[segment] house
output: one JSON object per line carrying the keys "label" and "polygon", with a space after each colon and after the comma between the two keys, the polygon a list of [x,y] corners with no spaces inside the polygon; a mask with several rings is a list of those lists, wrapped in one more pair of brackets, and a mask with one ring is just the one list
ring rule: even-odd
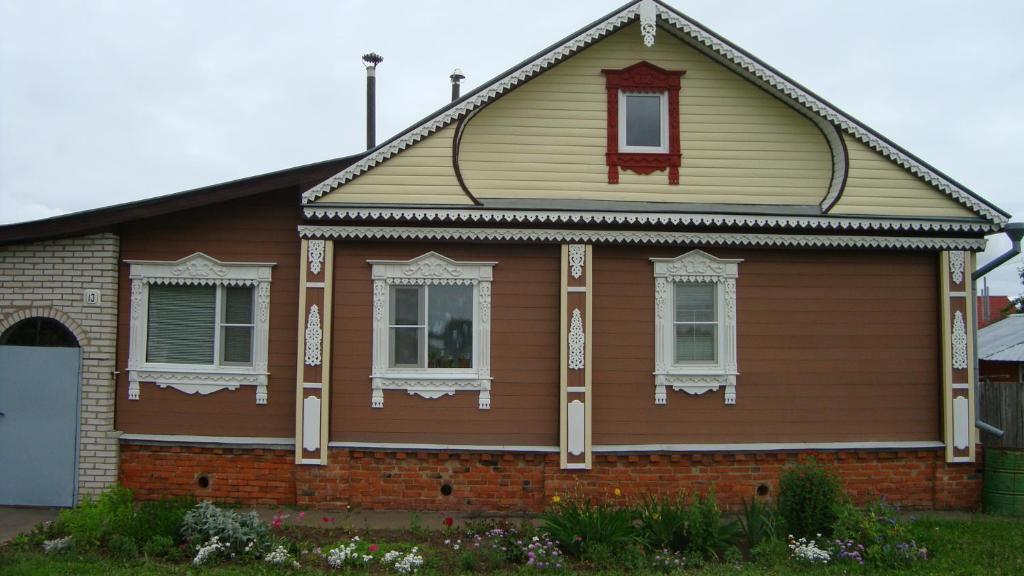
{"label": "house", "polygon": [[[600,496],[714,489],[727,507],[756,496],[772,498],[782,467],[809,456],[835,465],[858,502],[877,496],[915,508],[972,508],[980,499],[969,328],[974,322],[972,271],[986,235],[1003,230],[1009,215],[701,24],[656,0],[635,0],[561,40],[363,154],[176,195],[0,229],[0,333],[38,341],[44,317],[68,328],[81,348],[81,379],[74,358],[50,363],[68,377],[64,395],[82,389],[76,453],[80,495],[117,478],[143,498],[185,494],[250,503],[416,510],[537,511],[553,496],[578,491]],[[33,347],[7,346],[25,367]],[[39,418],[24,417],[19,425],[39,428]],[[52,457],[41,465],[75,467]]]}
{"label": "house", "polygon": [[979,374],[982,379],[987,379],[993,382],[1016,383],[1024,383],[1024,314],[1013,314],[998,322],[982,328],[978,333]]}
{"label": "house", "polygon": [[986,295],[983,293],[977,296],[976,318],[979,330],[987,326],[1003,319],[1013,312],[1013,301],[1010,297],[1001,295]]}

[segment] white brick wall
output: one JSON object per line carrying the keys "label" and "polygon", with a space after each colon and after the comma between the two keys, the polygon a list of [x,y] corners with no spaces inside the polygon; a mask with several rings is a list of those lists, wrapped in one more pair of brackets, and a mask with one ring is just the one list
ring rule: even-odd
{"label": "white brick wall", "polygon": [[[117,282],[119,238],[111,232],[86,236],[0,247],[0,332],[24,318],[39,316],[52,317],[64,323],[79,339],[82,349],[82,395],[80,405],[80,431],[78,496],[97,494],[117,480],[118,442],[114,433],[114,379],[117,327]],[[102,302],[97,306],[85,306],[84,289],[100,289]]]}

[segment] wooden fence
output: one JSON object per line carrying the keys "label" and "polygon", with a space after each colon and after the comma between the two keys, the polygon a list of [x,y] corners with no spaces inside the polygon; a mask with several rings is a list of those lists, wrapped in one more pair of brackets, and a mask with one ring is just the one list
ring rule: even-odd
{"label": "wooden fence", "polygon": [[982,442],[987,447],[1002,447],[1024,449],[1024,383],[1007,383],[983,381],[980,386],[980,416],[981,420],[1002,430],[1006,433],[1001,439],[985,432],[981,433]]}

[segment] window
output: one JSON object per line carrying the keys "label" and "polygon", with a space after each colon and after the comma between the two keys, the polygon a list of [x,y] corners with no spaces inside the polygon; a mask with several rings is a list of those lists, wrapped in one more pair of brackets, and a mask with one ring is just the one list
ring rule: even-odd
{"label": "window", "polygon": [[175,262],[129,261],[132,284],[129,365],[129,399],[139,399],[141,383],[152,382],[162,387],[171,387],[190,394],[208,394],[214,391],[248,385],[256,386],[257,403],[265,405],[267,396],[267,358],[271,264],[225,263],[198,253]]}
{"label": "window", "polygon": [[679,127],[679,99],[681,78],[685,71],[664,70],[645,61],[620,70],[603,70],[606,80],[607,102],[607,144],[606,161],[609,184],[618,184],[620,169],[646,175],[667,169],[669,185],[679,184],[679,169],[681,162]]}
{"label": "window", "polygon": [[667,92],[653,93],[633,93],[620,91],[619,134],[620,150],[627,152],[668,152],[668,99]]}
{"label": "window", "polygon": [[370,261],[374,286],[374,337],[371,406],[383,408],[384,390],[401,390],[427,398],[437,398],[463,390],[479,391],[479,409],[490,408],[489,332],[490,322],[492,262],[457,262],[432,252],[409,261]]}
{"label": "window", "polygon": [[671,259],[653,258],[655,286],[655,400],[657,404],[666,404],[668,387],[692,394],[699,394],[725,387],[725,404],[734,404],[736,397],[736,379],[738,372],[736,346],[736,281],[740,260],[719,259],[698,249]]}

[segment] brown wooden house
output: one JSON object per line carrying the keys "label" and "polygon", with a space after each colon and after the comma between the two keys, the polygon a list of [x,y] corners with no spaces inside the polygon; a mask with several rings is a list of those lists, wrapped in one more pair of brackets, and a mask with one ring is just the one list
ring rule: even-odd
{"label": "brown wooden house", "polygon": [[143,203],[0,229],[0,240],[11,244],[108,231],[119,239],[116,275],[116,421],[120,481],[145,497],[185,494],[246,502],[391,509],[538,510],[553,496],[579,489],[599,496],[715,489],[728,506],[756,495],[771,497],[782,466],[809,455],[837,466],[856,500],[881,495],[911,507],[970,508],[979,501],[973,392],[971,272],[986,235],[1003,229],[1009,215],[740,48],[658,0],[637,0],[552,45],[364,154]]}

